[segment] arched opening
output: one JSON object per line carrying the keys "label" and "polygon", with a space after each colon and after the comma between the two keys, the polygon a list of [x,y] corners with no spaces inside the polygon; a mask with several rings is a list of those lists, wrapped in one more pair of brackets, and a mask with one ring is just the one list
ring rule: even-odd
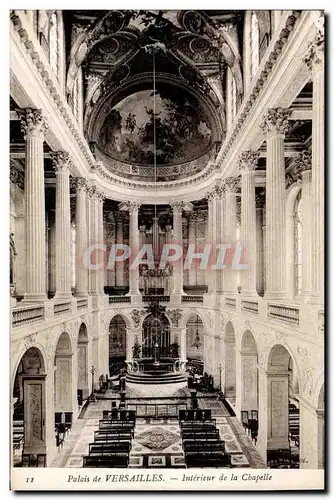
{"label": "arched opening", "polygon": [[78,377],[77,382],[77,392],[78,406],[81,407],[84,401],[88,399],[89,395],[89,378],[88,355],[88,336],[86,324],[82,323],[79,330],[78,339],[77,370]]}
{"label": "arched opening", "polygon": [[257,346],[253,335],[248,329],[243,335],[241,345],[241,422],[255,443],[257,442],[258,428],[258,370],[257,366],[258,358]]}
{"label": "arched opening", "polygon": [[13,466],[46,467],[46,443],[45,420],[45,368],[42,354],[38,348],[32,347],[25,352],[20,361],[15,375],[13,391]]}
{"label": "arched opening", "polygon": [[55,369],[54,374],[54,396],[55,418],[55,428],[60,424],[65,424],[66,429],[70,429],[72,424],[74,408],[77,406],[76,395],[73,394],[73,383],[72,379],[73,369],[72,365],[73,361],[73,354],[70,337],[67,332],[63,332],[60,336],[57,343],[54,361],[54,365]]}
{"label": "arched opening", "polygon": [[151,314],[144,319],[142,330],[142,358],[170,357],[170,326],[167,317],[163,314],[155,315]]}
{"label": "arched opening", "polygon": [[324,469],[324,440],[325,436],[324,419],[325,406],[324,397],[324,384],[323,384],[320,391],[318,399],[318,407],[317,411],[318,417],[318,469]]}
{"label": "arched opening", "polygon": [[268,413],[267,417],[268,421],[267,458],[268,466],[272,468],[299,468],[299,385],[297,369],[289,352],[284,346],[277,344],[271,350],[269,355],[267,375],[268,391]]}
{"label": "arched opening", "polygon": [[115,315],[110,322],[109,327],[109,372],[111,376],[117,374],[123,368],[125,364],[126,352],[127,328],[124,318],[120,315]]}
{"label": "arched opening", "polygon": [[195,369],[201,374],[203,374],[204,364],[204,327],[202,319],[196,314],[192,314],[189,318],[186,324],[186,354],[188,365]]}
{"label": "arched opening", "polygon": [[227,398],[233,403],[235,403],[236,391],[236,362],[235,339],[235,333],[234,328],[231,322],[228,322],[226,326],[225,337],[225,357],[224,355],[225,363],[225,386],[224,390],[225,398]]}

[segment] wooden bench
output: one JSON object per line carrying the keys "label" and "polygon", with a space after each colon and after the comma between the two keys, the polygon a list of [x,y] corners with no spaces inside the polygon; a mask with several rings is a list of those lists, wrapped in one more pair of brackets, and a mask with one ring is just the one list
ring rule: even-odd
{"label": "wooden bench", "polygon": [[203,439],[213,437],[219,437],[219,431],[218,429],[214,429],[206,431],[205,431],[201,429],[197,430],[181,430],[181,435],[183,439],[190,438],[195,437],[193,438]]}
{"label": "wooden bench", "polygon": [[131,443],[131,435],[129,436],[122,436],[115,434],[108,434],[102,433],[104,434],[95,434],[94,437],[94,441],[95,443],[120,442],[120,443],[127,442]]}
{"label": "wooden bench", "polygon": [[208,451],[211,452],[211,451],[215,451],[223,453],[225,452],[225,447],[223,443],[224,442],[215,441],[217,442],[204,442],[196,443],[198,442],[187,443],[183,443],[183,448],[186,453],[191,452],[204,453]]}
{"label": "wooden bench", "polygon": [[83,467],[102,468],[128,468],[129,459],[129,455],[122,455],[114,454],[116,455],[102,456],[83,456]]}
{"label": "wooden bench", "polygon": [[131,448],[131,442],[105,442],[101,443],[89,443],[89,455],[105,455],[119,453],[129,453]]}

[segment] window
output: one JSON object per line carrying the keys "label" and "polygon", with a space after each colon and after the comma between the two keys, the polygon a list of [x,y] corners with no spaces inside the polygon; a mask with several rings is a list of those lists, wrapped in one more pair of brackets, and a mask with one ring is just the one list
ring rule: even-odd
{"label": "window", "polygon": [[302,206],[302,191],[300,190],[298,194],[295,202],[294,211],[294,276],[295,292],[295,296],[300,295],[302,288],[302,220],[301,216]]}
{"label": "window", "polygon": [[57,14],[53,12],[50,19],[49,42],[49,51],[50,57],[49,57],[51,68],[58,77],[58,52],[59,54],[58,45],[58,25]]}
{"label": "window", "polygon": [[254,12],[252,12],[251,21],[251,73],[250,71],[252,79],[253,78],[258,68],[259,64],[259,30],[257,14]]}
{"label": "window", "polygon": [[237,108],[236,89],[236,84],[234,76],[232,74],[231,96],[231,107],[232,119],[234,119],[237,113]]}

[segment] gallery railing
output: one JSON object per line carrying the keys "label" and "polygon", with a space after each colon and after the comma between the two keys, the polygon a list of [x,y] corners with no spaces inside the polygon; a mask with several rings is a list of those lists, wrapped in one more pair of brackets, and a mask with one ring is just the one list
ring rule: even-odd
{"label": "gallery railing", "polygon": [[17,327],[27,323],[38,321],[44,319],[44,306],[38,305],[34,306],[33,304],[28,306],[23,306],[18,308],[13,309],[12,314],[12,326]]}
{"label": "gallery railing", "polygon": [[282,305],[268,304],[268,317],[271,318],[282,321],[297,325],[299,324],[299,308],[297,307]]}

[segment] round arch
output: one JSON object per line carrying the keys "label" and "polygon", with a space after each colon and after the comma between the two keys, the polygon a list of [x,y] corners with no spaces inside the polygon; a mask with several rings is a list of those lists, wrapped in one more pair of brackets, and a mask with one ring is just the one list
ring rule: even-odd
{"label": "round arch", "polygon": [[290,463],[294,463],[299,464],[299,435],[300,437],[298,389],[300,385],[298,366],[295,361],[288,346],[278,343],[274,343],[270,348],[266,365],[267,367],[267,384],[268,398],[267,413],[268,435],[268,466],[275,467],[284,464],[285,456],[288,452]]}
{"label": "round arch", "polygon": [[83,401],[88,400],[89,394],[89,357],[88,346],[89,340],[87,328],[86,324],[82,322],[79,328],[77,340],[77,392],[78,405],[82,407]]}
{"label": "round arch", "polygon": [[116,314],[110,319],[108,328],[109,336],[109,372],[111,376],[119,372],[120,369],[124,367],[126,355],[127,339],[127,335],[128,327],[125,316],[121,314]]}
{"label": "round arch", "polygon": [[71,336],[68,332],[64,331],[59,336],[56,345],[54,359],[54,364],[55,368],[54,375],[54,396],[55,410],[56,414],[60,414],[64,413],[71,414],[71,418],[72,420],[74,405],[73,382],[73,349]]}
{"label": "round arch", "polygon": [[201,311],[197,310],[192,310],[188,311],[184,311],[186,312],[182,315],[182,317],[180,321],[180,326],[182,329],[186,328],[187,323],[190,317],[194,314],[196,314],[200,318],[202,322],[204,327],[204,331],[207,331],[207,324],[206,319]]}
{"label": "round arch", "polygon": [[151,313],[144,318],[142,325],[142,354],[143,358],[154,358],[156,349],[158,348],[160,357],[170,357],[170,332],[171,328],[169,318],[164,314],[160,314],[154,315]]}
{"label": "round arch", "polygon": [[235,400],[236,394],[236,340],[235,329],[231,321],[228,321],[226,325],[225,331],[224,344],[225,351],[224,360],[224,366],[225,380],[224,389],[225,397]]}
{"label": "round arch", "polygon": [[197,362],[204,363],[204,324],[200,315],[196,313],[192,312],[188,317],[186,324],[186,359],[192,362]]}
{"label": "round arch", "polygon": [[302,186],[300,182],[292,184],[287,194],[286,203],[286,237],[286,281],[287,293],[290,298],[293,299],[295,294],[294,291],[294,247],[295,243],[294,232],[294,211],[296,200],[298,196],[301,191]]}
{"label": "round arch", "polygon": [[[22,454],[29,455],[29,463],[33,466],[30,454],[34,454],[37,449],[41,450],[45,445],[45,419],[44,417],[46,409],[45,384],[46,366],[43,354],[38,347],[33,346],[25,350],[26,351],[20,357],[16,368],[12,390],[12,394],[13,414],[12,412],[13,443],[18,450],[13,455],[13,465],[18,466],[22,466]],[[34,432],[30,432],[34,423]]]}

